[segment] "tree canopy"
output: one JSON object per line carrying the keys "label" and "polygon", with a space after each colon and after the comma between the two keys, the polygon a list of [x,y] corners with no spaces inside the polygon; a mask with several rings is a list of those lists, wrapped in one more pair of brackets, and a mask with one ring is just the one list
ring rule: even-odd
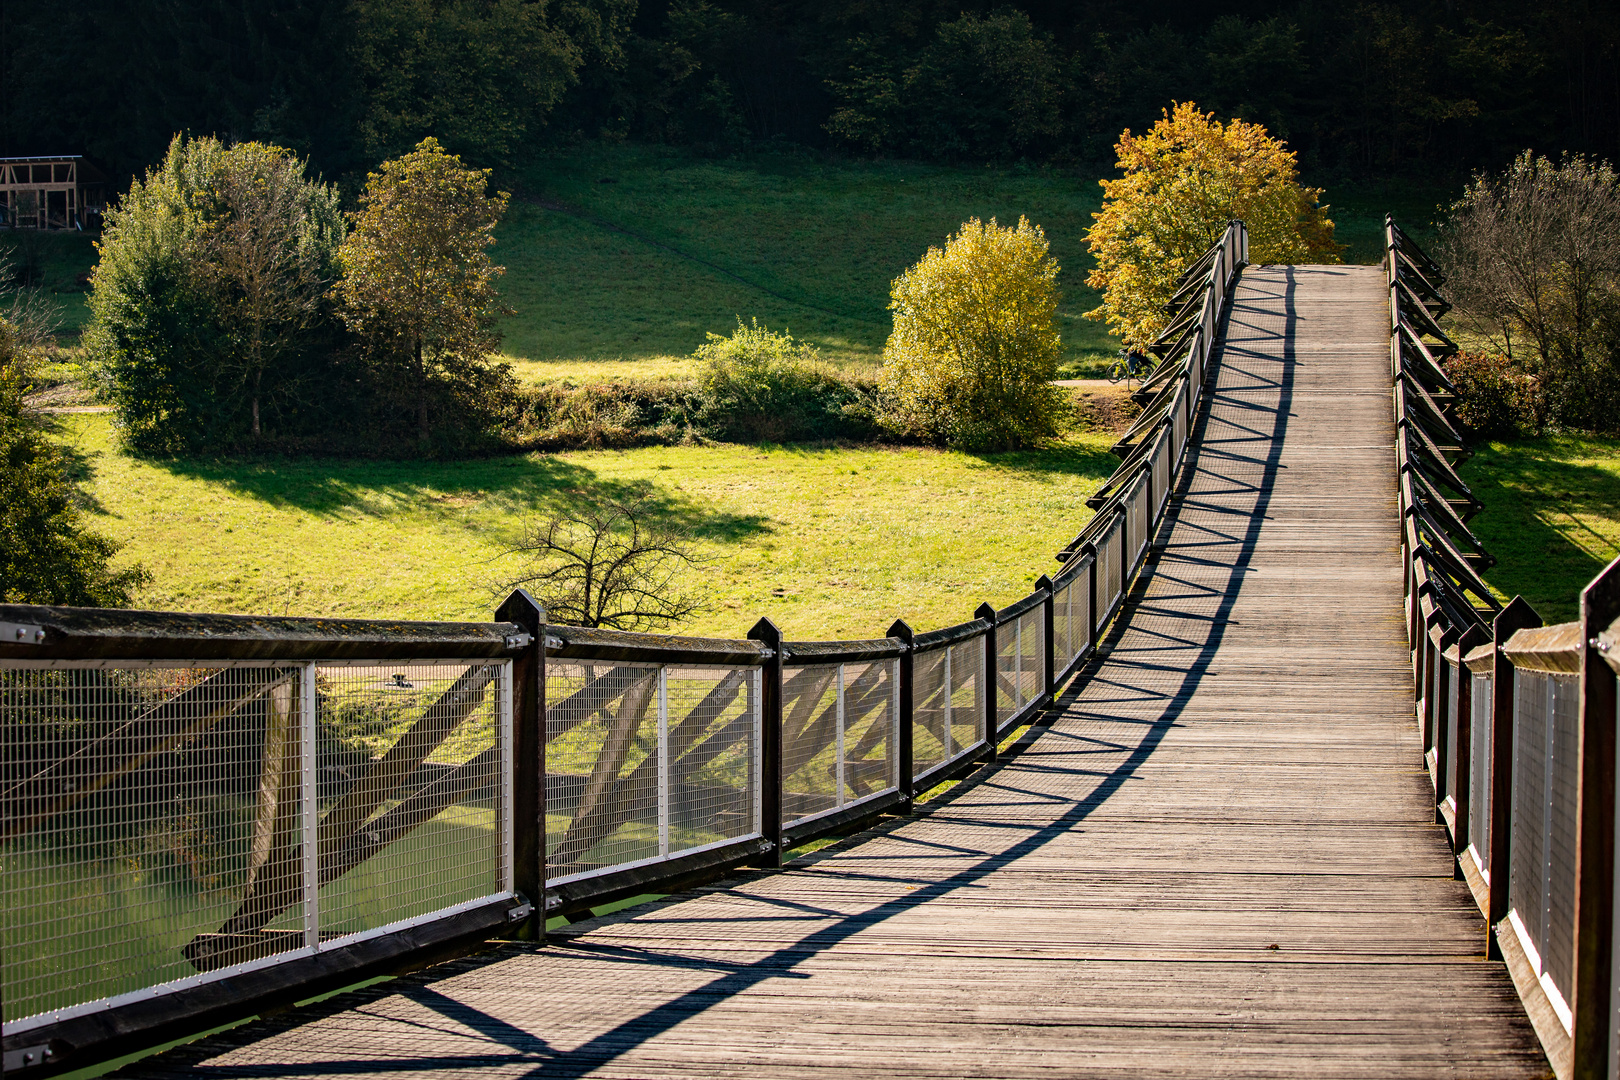
{"label": "tree canopy", "polygon": [[494,328],[499,309],[495,280],[505,269],[493,263],[487,249],[495,243],[494,230],[510,196],[503,192],[487,194],[489,170],[468,169],[430,136],[407,155],[387,162],[369,178],[351,231],[338,253],[343,273],[338,288],[344,302],[342,317],[349,328],[366,339],[374,358],[404,371],[413,387],[420,443],[426,448],[431,438],[432,381],[443,375],[462,385],[492,373],[487,359],[501,338]]}
{"label": "tree canopy", "polygon": [[288,146],[328,177],[362,180],[366,170],[431,134],[475,166],[506,165],[556,139],[609,136],[715,144],[791,142],[858,152],[962,160],[1055,160],[1104,165],[1120,130],[1148,127],[1168,101],[1192,99],[1221,115],[1263,125],[1297,152],[1306,171],[1336,176],[1447,173],[1498,166],[1526,147],[1620,159],[1620,23],[1604,5],[1573,0],[1528,5],[1510,0],[1379,0],[1347,5],[1305,0],[1253,0],[1238,7],[1178,0],[1079,2],[786,0],[272,0],[246,5],[218,0],[62,0],[48,5],[7,5],[0,19],[0,153],[87,152],[109,165],[118,186],[158,158],[176,130]]}
{"label": "tree canopy", "polygon": [[1319,201],[1323,190],[1299,184],[1295,155],[1259,125],[1235,120],[1224,124],[1189,102],[1176,104],[1146,133],[1137,137],[1127,128],[1116,147],[1122,177],[1102,180],[1106,200],[1087,236],[1096,265],[1086,281],[1103,294],[1103,303],[1086,317],[1104,320],[1132,346],[1151,343],[1168,319],[1163,306],[1172,298],[1178,276],[1221,237],[1230,219],[1242,219],[1249,229],[1251,263],[1338,262],[1340,249],[1333,239],[1333,225]]}

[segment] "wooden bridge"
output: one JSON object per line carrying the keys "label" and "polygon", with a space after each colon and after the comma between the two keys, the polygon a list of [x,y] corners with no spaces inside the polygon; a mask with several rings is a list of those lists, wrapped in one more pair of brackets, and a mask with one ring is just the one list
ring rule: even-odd
{"label": "wooden bridge", "polygon": [[[1435,269],[1390,225],[1387,266],[1244,266],[1247,236],[1238,222],[1187,276],[1119,470],[1092,500],[1099,512],[1029,598],[945,630],[861,642],[791,643],[764,620],[746,642],[616,635],[554,627],[520,594],[486,624],[352,623],[0,607],[0,806],[6,1071],[50,1073],[258,1012],[254,1021],[126,1066],[122,1076],[252,1078],[348,1076],[631,1077],[1614,1077],[1616,1069],[1615,673],[1620,670],[1620,559],[1583,593],[1582,622],[1546,629],[1521,600],[1502,608],[1475,573],[1489,562],[1465,524],[1477,504],[1456,472]],[[292,1008],[313,994],[414,965],[417,972]],[[651,891],[670,895],[601,917],[591,909]],[[828,835],[846,838],[782,864],[789,848]]]}
{"label": "wooden bridge", "polygon": [[756,872],[568,928],[542,947],[515,945],[221,1035],[130,1069],[128,1075],[246,1077],[460,1075],[519,1076],[1136,1076],[1535,1077],[1550,1070],[1504,965],[1484,960],[1485,925],[1453,863],[1413,718],[1411,670],[1404,627],[1385,279],[1381,268],[1296,266],[1245,269],[1231,303],[1208,405],[1151,559],[1082,693],[1063,698],[1011,755],[947,797],[776,872]]}

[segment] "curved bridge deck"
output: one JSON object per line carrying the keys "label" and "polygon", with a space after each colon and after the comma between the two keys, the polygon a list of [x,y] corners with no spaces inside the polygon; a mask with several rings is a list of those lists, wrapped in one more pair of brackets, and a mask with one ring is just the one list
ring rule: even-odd
{"label": "curved bridge deck", "polygon": [[1377,267],[1252,267],[1240,279],[1203,424],[1164,529],[1099,670],[1018,753],[951,798],[783,872],[743,877],[617,916],[580,924],[540,951],[515,946],[250,1026],[141,1064],[139,1074],[238,1077],[469,1075],[496,1077],[1135,1076],[1533,1077],[1550,1073],[1503,965],[1481,960],[1485,928],[1453,866],[1424,773],[1403,630],[1384,278]]}

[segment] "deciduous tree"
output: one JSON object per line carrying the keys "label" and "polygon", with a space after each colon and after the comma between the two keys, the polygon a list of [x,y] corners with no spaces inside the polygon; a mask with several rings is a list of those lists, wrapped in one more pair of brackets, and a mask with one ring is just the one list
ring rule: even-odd
{"label": "deciduous tree", "polygon": [[509,198],[506,193],[487,194],[489,170],[468,169],[429,136],[408,155],[382,164],[380,171],[370,175],[351,229],[340,250],[343,317],[350,328],[368,338],[376,355],[405,368],[415,396],[419,440],[425,450],[431,439],[430,407],[435,379],[475,379],[490,372],[489,356],[500,340],[494,321],[500,312],[495,280],[505,269],[492,262],[487,249],[495,243],[494,231]]}
{"label": "deciduous tree", "polygon": [[1318,189],[1299,184],[1295,155],[1261,126],[1236,120],[1223,124],[1190,102],[1176,104],[1143,136],[1125,130],[1116,146],[1122,177],[1102,180],[1106,200],[1087,236],[1096,265],[1086,282],[1103,294],[1103,303],[1086,317],[1105,321],[1130,345],[1150,344],[1166,323],[1164,304],[1172,298],[1178,275],[1220,238],[1230,219],[1243,219],[1249,230],[1251,263],[1338,262],[1341,254]]}
{"label": "deciduous tree", "polygon": [[1056,324],[1058,263],[1048,253],[1048,243],[1041,228],[1021,217],[1015,228],[970,218],[943,248],[934,248],[891,284],[893,330],[884,349],[884,385],[891,398],[888,423],[901,431],[972,449],[995,449],[1025,446],[1056,431],[1062,407],[1061,392],[1050,385],[1061,352]]}

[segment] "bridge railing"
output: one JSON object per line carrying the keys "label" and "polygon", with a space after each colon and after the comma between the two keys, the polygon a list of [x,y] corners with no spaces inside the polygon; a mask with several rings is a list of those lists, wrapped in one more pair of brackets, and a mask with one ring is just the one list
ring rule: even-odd
{"label": "bridge railing", "polygon": [[1522,597],[1501,605],[1478,575],[1494,563],[1466,523],[1481,507],[1456,469],[1467,453],[1450,417],[1456,394],[1441,365],[1456,349],[1439,324],[1446,310],[1441,271],[1392,221],[1386,220],[1386,255],[1408,626],[1417,716],[1436,799],[1437,818],[1446,828],[1463,877],[1487,921],[1486,955],[1504,959],[1558,1076],[1608,1079],[1620,1075],[1620,1025],[1616,1019],[1620,910],[1616,906],[1616,671],[1620,669],[1620,560],[1616,560],[1582,592],[1581,620],[1549,627]]}
{"label": "bridge railing", "polygon": [[858,829],[990,759],[1009,732],[1034,719],[1085,665],[1149,556],[1189,440],[1223,309],[1248,250],[1244,225],[1236,221],[1181,280],[1154,370],[1136,396],[1143,413],[1113,449],[1124,460],[1091,501],[1096,513],[1027,597],[954,626],[919,634],[898,620],[883,639],[793,642],[763,619],[742,639],[692,638],[547,625],[541,608],[519,591],[486,623],[421,623],[193,615],[0,605],[0,1005],[6,1066],[48,1074],[194,1032],[502,936],[543,937],[545,917],[577,917],[619,898],[676,890],[744,865],[776,866],[793,846]]}

